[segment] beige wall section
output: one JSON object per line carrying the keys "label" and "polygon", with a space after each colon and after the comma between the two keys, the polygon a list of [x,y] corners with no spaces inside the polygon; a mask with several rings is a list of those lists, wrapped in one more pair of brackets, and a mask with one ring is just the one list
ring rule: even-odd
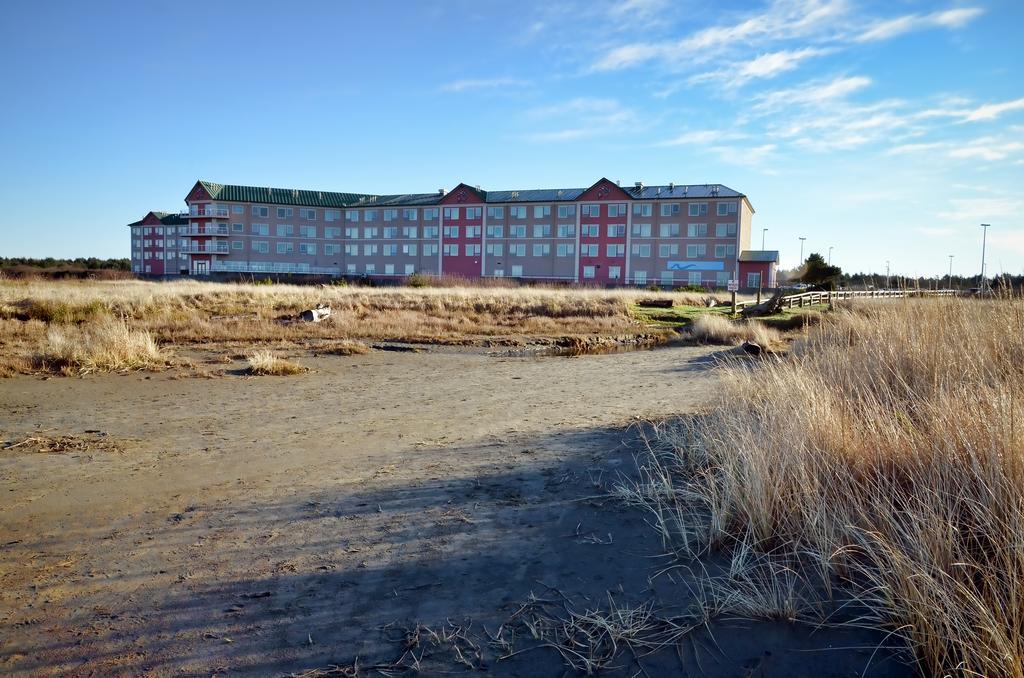
{"label": "beige wall section", "polygon": [[[752,236],[752,227],[753,211],[749,203],[746,199],[740,199],[740,211],[739,242],[741,250],[747,250],[751,249]],[[758,247],[760,247],[760,239],[757,239]]]}

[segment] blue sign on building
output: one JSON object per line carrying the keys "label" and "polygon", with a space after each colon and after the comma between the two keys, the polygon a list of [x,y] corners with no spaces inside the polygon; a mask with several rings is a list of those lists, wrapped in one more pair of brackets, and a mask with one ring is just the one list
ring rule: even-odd
{"label": "blue sign on building", "polygon": [[720,271],[724,270],[724,261],[669,261],[667,264],[668,270],[688,270],[711,271]]}

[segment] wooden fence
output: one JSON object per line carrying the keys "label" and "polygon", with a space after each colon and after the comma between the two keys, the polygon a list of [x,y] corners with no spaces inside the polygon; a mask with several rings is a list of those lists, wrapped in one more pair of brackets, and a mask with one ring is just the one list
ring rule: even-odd
{"label": "wooden fence", "polygon": [[[821,304],[827,304],[837,300],[859,298],[897,298],[939,296],[956,296],[960,292],[951,289],[941,290],[909,290],[879,290],[857,291],[819,291],[799,293],[782,297],[782,307],[791,309],[795,307],[801,308]],[[749,300],[745,301],[737,301],[734,306],[736,311],[758,304],[760,300]]]}

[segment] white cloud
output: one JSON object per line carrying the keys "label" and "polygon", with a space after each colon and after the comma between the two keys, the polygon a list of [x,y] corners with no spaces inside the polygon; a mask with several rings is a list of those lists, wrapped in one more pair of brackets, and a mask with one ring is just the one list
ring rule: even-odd
{"label": "white cloud", "polygon": [[964,159],[979,159],[989,161],[997,161],[1005,159],[1024,150],[1024,143],[1003,141],[992,137],[985,137],[961,144],[951,149],[948,154],[951,158]]}
{"label": "white cloud", "polygon": [[932,28],[944,28],[953,29],[962,27],[983,13],[982,9],[974,7],[968,7],[935,12],[930,14],[913,14],[877,21],[854,38],[854,42],[867,42],[891,39],[910,32]]}
{"label": "white cloud", "polygon": [[540,130],[526,134],[524,138],[529,141],[538,142],[561,142],[596,136],[612,132],[619,132],[627,126],[636,123],[637,114],[631,109],[624,107],[616,99],[579,97],[557,104],[535,108],[525,112],[528,119],[551,121],[563,123],[560,128],[551,130]]}
{"label": "white cloud", "polygon": [[725,130],[694,130],[685,132],[675,137],[658,143],[659,146],[703,145],[717,143],[728,140],[736,140],[746,138],[746,134]]}
{"label": "white cloud", "polygon": [[993,223],[1002,220],[1019,220],[1024,209],[1024,201],[1012,198],[989,198],[974,197],[950,199],[948,208],[936,214],[945,221],[968,224]]}
{"label": "white cloud", "polygon": [[862,76],[852,76],[850,77],[838,77],[830,81],[812,81],[796,87],[762,93],[754,97],[755,102],[753,109],[760,112],[769,112],[801,105],[823,105],[837,100],[844,99],[849,95],[872,84],[872,79]]}
{"label": "white cloud", "polygon": [[973,108],[965,107],[971,102],[962,100],[960,102],[961,106],[957,108],[933,108],[922,111],[919,115],[922,119],[933,118],[951,118],[963,123],[989,121],[994,120],[1006,113],[1024,110],[1024,97],[1002,102],[982,104]]}
{"label": "white cloud", "polygon": [[695,83],[709,81],[716,81],[734,88],[739,87],[754,79],[768,79],[797,68],[803,60],[829,53],[832,50],[813,48],[805,48],[797,50],[785,50],[760,54],[749,61],[729,64],[725,68],[692,76],[688,82]]}
{"label": "white cloud", "polygon": [[440,90],[444,92],[461,92],[471,90],[485,90],[502,88],[506,87],[511,88],[518,88],[530,85],[530,82],[514,78],[502,77],[497,78],[483,79],[465,79],[447,83],[441,86]]}

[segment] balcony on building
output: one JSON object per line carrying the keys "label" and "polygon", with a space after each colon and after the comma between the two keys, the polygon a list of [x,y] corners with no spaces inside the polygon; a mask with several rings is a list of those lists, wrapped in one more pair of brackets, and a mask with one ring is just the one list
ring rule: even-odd
{"label": "balcony on building", "polygon": [[194,218],[228,218],[230,213],[229,209],[225,207],[201,206],[192,206],[188,212],[182,212],[180,216],[187,219]]}
{"label": "balcony on building", "polygon": [[187,228],[185,235],[191,236],[224,237],[230,235],[227,224],[211,224],[191,223]]}
{"label": "balcony on building", "polygon": [[229,254],[229,249],[226,242],[191,242],[179,251],[183,253],[194,254]]}

